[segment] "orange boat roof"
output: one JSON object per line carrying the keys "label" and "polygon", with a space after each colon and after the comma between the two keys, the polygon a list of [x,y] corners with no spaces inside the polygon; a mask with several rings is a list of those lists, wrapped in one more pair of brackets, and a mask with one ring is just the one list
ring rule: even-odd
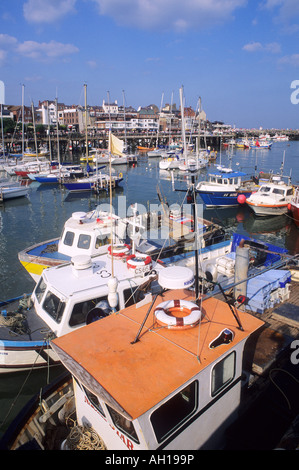
{"label": "orange boat roof", "polygon": [[[74,376],[95,394],[102,397],[105,401],[120,412],[133,419],[139,416],[154,406],[232,348],[239,342],[245,339],[264,324],[261,320],[241,311],[237,311],[244,330],[240,330],[228,305],[222,301],[214,298],[210,298],[202,302],[201,309],[203,314],[200,324],[190,329],[175,330],[159,326],[151,312],[137,342],[132,344],[151,304],[138,308],[134,305],[52,341],[53,349],[59,354],[61,360]],[[156,299],[152,312],[162,301],[176,299],[194,301],[189,290],[169,291]],[[234,332],[234,340],[230,343],[210,350],[209,345],[226,327]]]}

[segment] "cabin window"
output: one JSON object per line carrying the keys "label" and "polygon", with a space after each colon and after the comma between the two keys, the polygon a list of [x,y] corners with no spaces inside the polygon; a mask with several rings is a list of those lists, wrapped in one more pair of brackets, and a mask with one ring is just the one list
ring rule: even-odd
{"label": "cabin window", "polygon": [[60,323],[65,307],[65,302],[61,302],[61,300],[54,294],[50,291],[48,291],[42,306],[45,311],[58,323]]}
{"label": "cabin window", "polygon": [[196,381],[190,384],[153,412],[150,419],[158,442],[160,442],[164,439],[171,433],[174,431],[194,413],[198,405],[198,382]]}
{"label": "cabin window", "polygon": [[231,186],[234,182],[234,179],[232,178],[229,179],[229,183]]}
{"label": "cabin window", "polygon": [[90,323],[104,317],[109,315],[112,310],[108,302],[108,297],[104,295],[104,297],[87,300],[76,304],[74,306],[70,317],[69,324],[70,327],[75,327],[86,323]]}
{"label": "cabin window", "polygon": [[77,243],[78,248],[87,249],[89,249],[90,246],[91,236],[86,234],[80,234],[78,241],[78,245]]}
{"label": "cabin window", "polygon": [[68,246],[72,246],[73,245],[74,237],[74,232],[71,232],[67,231],[65,235],[63,243]]}
{"label": "cabin window", "polygon": [[110,238],[107,236],[99,235],[96,237],[95,244],[95,248],[98,249],[98,248],[108,244],[110,243]]}
{"label": "cabin window", "polygon": [[38,303],[40,303],[43,296],[46,290],[47,285],[46,284],[43,279],[44,278],[41,278],[36,287],[35,291],[35,295],[37,299]]}
{"label": "cabin window", "polygon": [[82,386],[87,397],[92,406],[98,410],[104,417],[105,415],[104,411],[96,395],[91,392],[82,384]]}
{"label": "cabin window", "polygon": [[271,188],[266,186],[262,186],[260,189],[261,192],[270,192],[271,190]]}
{"label": "cabin window", "polygon": [[118,429],[137,443],[139,443],[139,439],[138,439],[136,431],[132,422],[132,421],[126,418],[117,412],[108,405],[106,403],[106,406],[109,412],[111,417],[114,424]]}
{"label": "cabin window", "polygon": [[212,371],[212,376],[211,393],[213,397],[218,393],[233,380],[235,373],[235,352],[233,352],[222,360],[215,365]]}
{"label": "cabin window", "polygon": [[284,195],[284,190],[279,188],[274,188],[273,191],[274,194],[277,194]]}
{"label": "cabin window", "polygon": [[293,189],[288,189],[287,192],[287,196],[291,196],[293,193]]}
{"label": "cabin window", "polygon": [[223,184],[228,184],[228,180],[226,179],[224,179],[223,182]]}

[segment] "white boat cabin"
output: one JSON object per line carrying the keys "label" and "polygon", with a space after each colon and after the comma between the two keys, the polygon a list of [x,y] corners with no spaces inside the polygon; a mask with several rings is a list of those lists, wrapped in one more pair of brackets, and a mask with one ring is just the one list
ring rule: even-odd
{"label": "white boat cabin", "polygon": [[[74,212],[70,218],[66,222],[58,244],[58,252],[67,256],[86,255],[91,256],[102,253],[104,249],[107,250],[107,246],[111,241],[111,220],[109,212],[100,212],[94,211],[90,214],[83,212]],[[112,229],[114,237],[114,242],[122,240],[126,237],[126,230],[127,226],[126,222],[116,215],[112,214]]]}
{"label": "white boat cabin", "polygon": [[234,172],[231,170],[227,169],[227,172],[223,171],[213,172],[209,173],[207,181],[203,181],[199,182],[196,188],[197,190],[201,190],[205,191],[210,190],[214,191],[217,190],[234,191],[239,188],[242,184],[242,178],[247,174],[242,172]]}
{"label": "white boat cabin", "polygon": [[[81,327],[85,324],[108,314],[113,310],[118,310],[143,298],[136,294],[138,287],[149,279],[153,279],[158,272],[166,268],[153,262],[149,256],[140,254],[135,257],[129,256],[128,262],[120,256],[116,257],[122,245],[115,245],[115,254],[113,264],[111,256],[104,254],[94,258],[86,256],[74,256],[71,263],[43,270],[42,275],[33,292],[32,299],[36,312],[46,323],[57,337]],[[110,295],[117,297],[115,303],[111,304]],[[115,287],[109,284],[115,282]]]}
{"label": "white boat cabin", "polygon": [[273,198],[280,202],[289,200],[292,196],[294,191],[292,185],[286,185],[283,181],[274,182],[270,183],[270,182],[261,185],[257,192],[252,195],[250,199],[255,199],[259,197],[267,197]]}

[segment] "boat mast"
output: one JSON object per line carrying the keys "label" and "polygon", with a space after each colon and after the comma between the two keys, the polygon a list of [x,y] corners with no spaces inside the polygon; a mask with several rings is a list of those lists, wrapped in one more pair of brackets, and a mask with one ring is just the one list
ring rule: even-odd
{"label": "boat mast", "polygon": [[180,89],[180,97],[181,115],[181,128],[182,132],[183,144],[184,157],[186,160],[186,143],[185,130],[184,115],[184,111],[183,92],[183,85]]}
{"label": "boat mast", "polygon": [[50,162],[52,162],[52,155],[51,142],[50,127],[50,123],[49,106],[49,101],[47,101],[47,112],[48,128],[49,145],[50,158]]}
{"label": "boat mast", "polygon": [[156,149],[158,149],[158,141],[159,137],[160,123],[162,107],[164,96],[164,92],[162,92],[161,101],[159,112],[158,125],[157,131],[156,144]]}
{"label": "boat mast", "polygon": [[59,181],[61,177],[61,167],[60,156],[59,139],[59,131],[58,114],[58,100],[57,96],[55,100],[56,104],[56,123],[57,141],[57,154],[59,169]]}
{"label": "boat mast", "polygon": [[126,122],[125,105],[125,94],[124,90],[122,91],[123,95],[123,106],[124,110],[123,114],[124,118],[124,125],[125,141],[125,147],[126,151],[128,150],[127,147],[127,139],[126,126]]}
{"label": "boat mast", "polygon": [[36,133],[35,124],[35,120],[34,105],[33,100],[31,104],[32,108],[32,117],[33,121],[34,137],[35,142],[36,158],[38,162],[38,149]]}
{"label": "boat mast", "polygon": [[88,140],[87,123],[87,86],[88,85],[84,84],[85,96],[85,128],[86,146],[86,156],[87,168],[88,166]]}
{"label": "boat mast", "polygon": [[22,86],[22,157],[24,157],[24,83]]}

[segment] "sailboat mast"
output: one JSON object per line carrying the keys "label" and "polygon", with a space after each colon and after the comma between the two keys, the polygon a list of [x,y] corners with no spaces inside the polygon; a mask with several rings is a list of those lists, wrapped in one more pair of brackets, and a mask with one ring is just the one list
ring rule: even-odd
{"label": "sailboat mast", "polygon": [[125,93],[123,89],[123,102],[124,114],[123,112],[124,118],[124,125],[125,141],[125,147],[127,151],[127,139],[126,126],[126,122],[125,105]]}
{"label": "sailboat mast", "polygon": [[60,154],[59,137],[59,131],[58,114],[58,98],[56,96],[56,123],[57,141],[57,154],[59,169],[59,180],[61,177],[61,169]]}
{"label": "sailboat mast", "polygon": [[181,115],[181,122],[182,136],[183,142],[184,158],[186,158],[186,143],[185,128],[184,115],[184,111],[183,92],[183,85],[180,89],[180,97]]}
{"label": "sailboat mast", "polygon": [[84,84],[85,96],[85,128],[86,146],[86,160],[88,166],[88,140],[87,123],[87,86],[88,85]]}
{"label": "sailboat mast", "polygon": [[32,106],[32,116],[33,122],[34,136],[35,144],[36,156],[37,161],[38,159],[38,149],[36,133],[35,122],[35,120],[34,105],[33,100],[31,104]]}
{"label": "sailboat mast", "polygon": [[22,86],[22,157],[24,157],[24,83]]}
{"label": "sailboat mast", "polygon": [[159,111],[158,126],[157,131],[156,144],[156,148],[158,148],[158,141],[159,137],[160,123],[162,107],[164,96],[164,91],[162,94],[160,107]]}

